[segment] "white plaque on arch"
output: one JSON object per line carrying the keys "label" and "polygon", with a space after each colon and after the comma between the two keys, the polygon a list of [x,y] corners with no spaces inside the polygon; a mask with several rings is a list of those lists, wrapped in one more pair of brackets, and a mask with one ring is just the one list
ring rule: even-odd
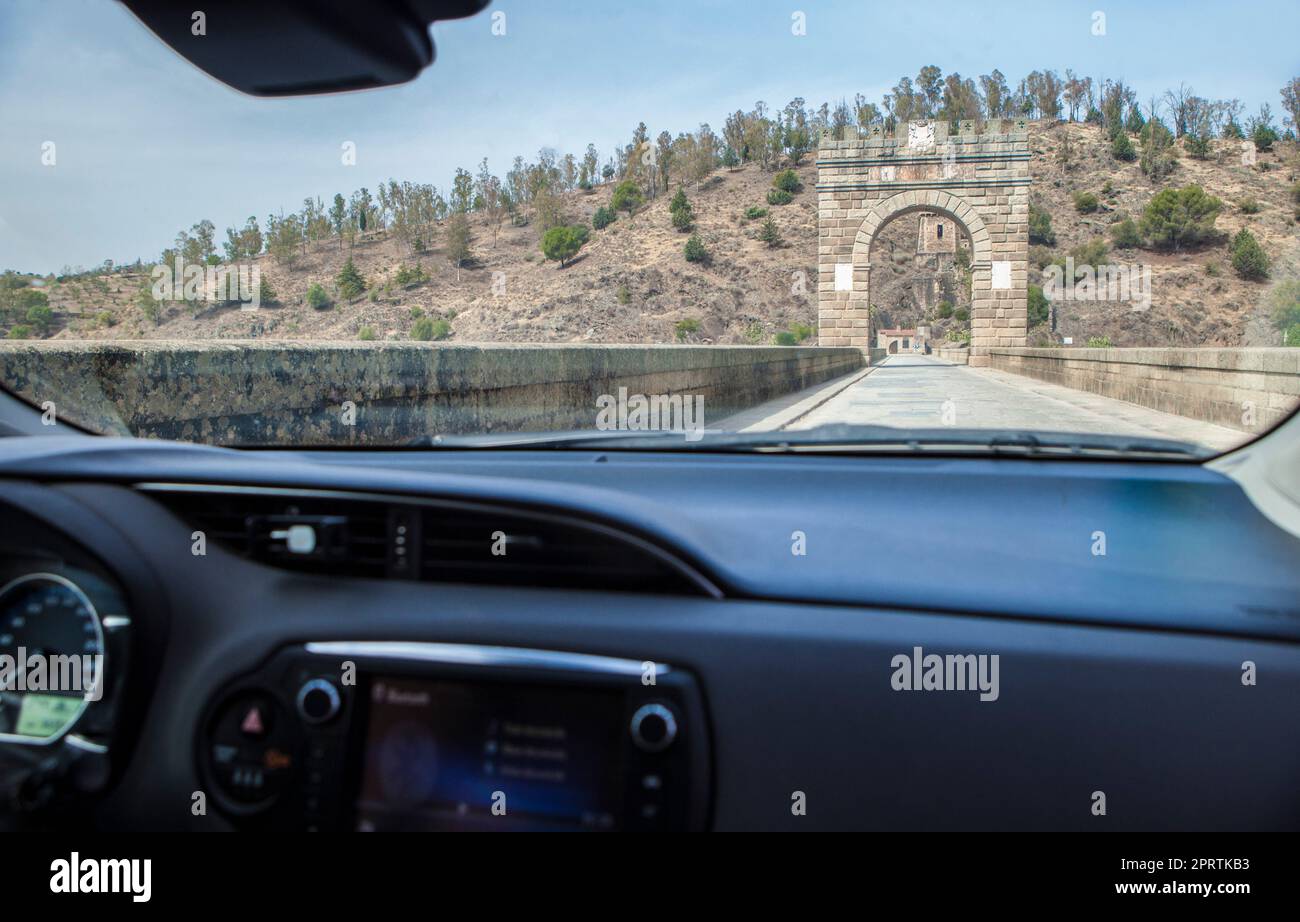
{"label": "white plaque on arch", "polygon": [[839,263],[835,265],[834,286],[834,291],[852,291],[853,279],[853,267],[851,263]]}
{"label": "white plaque on arch", "polygon": [[992,261],[991,288],[994,290],[1008,290],[1012,288],[1011,277],[1011,261]]}

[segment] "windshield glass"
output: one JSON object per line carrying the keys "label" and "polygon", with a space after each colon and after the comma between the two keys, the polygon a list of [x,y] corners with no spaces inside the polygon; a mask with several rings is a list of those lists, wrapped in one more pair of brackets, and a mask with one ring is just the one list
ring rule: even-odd
{"label": "windshield glass", "polygon": [[[931,3],[922,12],[837,2],[803,10],[762,2],[605,5],[544,0],[433,25],[437,63],[403,86],[312,97],[259,99],[225,86],[176,54],[118,3],[18,2],[0,5],[0,384],[56,421],[100,432],[239,446],[625,445],[660,450],[980,450],[1060,457],[1086,452],[1202,457],[1240,444],[1280,423],[1300,401],[1300,77],[1294,76],[1300,7],[1279,3],[1208,26],[1192,5],[1107,12],[1020,3],[993,17],[977,5]],[[215,14],[193,28],[221,29]]]}

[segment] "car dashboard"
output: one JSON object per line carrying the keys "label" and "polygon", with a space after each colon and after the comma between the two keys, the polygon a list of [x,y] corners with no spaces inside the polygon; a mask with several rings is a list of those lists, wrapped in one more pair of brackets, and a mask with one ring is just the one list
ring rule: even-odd
{"label": "car dashboard", "polygon": [[0,656],[36,649],[85,654],[96,693],[73,700],[9,684],[0,713],[0,822],[11,828],[162,830],[1276,829],[1300,827],[1300,739],[1293,724],[1300,693],[1300,541],[1262,516],[1233,481],[1193,463],[574,451],[240,451],[144,441],[55,436],[4,439],[0,453]]}

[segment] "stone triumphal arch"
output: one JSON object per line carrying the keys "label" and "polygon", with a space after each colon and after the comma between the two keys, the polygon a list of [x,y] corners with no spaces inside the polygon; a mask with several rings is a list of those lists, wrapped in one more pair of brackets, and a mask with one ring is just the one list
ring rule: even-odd
{"label": "stone triumphal arch", "polygon": [[962,121],[954,134],[946,120],[901,124],[892,138],[880,128],[848,129],[844,138],[823,137],[818,156],[819,258],[819,344],[868,348],[872,345],[870,283],[873,239],[880,228],[902,214],[919,211],[946,215],[964,226],[971,242],[971,365],[987,364],[990,347],[1026,345],[1027,324],[1029,147],[1025,120]]}

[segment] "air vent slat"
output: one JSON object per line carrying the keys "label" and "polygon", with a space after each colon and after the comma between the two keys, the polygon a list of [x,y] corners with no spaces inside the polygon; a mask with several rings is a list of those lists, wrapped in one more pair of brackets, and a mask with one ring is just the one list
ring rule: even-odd
{"label": "air vent slat", "polygon": [[169,485],[140,486],[226,551],[275,567],[334,577],[413,579],[436,582],[649,592],[661,594],[720,594],[704,577],[672,555],[614,528],[544,512],[451,501],[286,491]]}

